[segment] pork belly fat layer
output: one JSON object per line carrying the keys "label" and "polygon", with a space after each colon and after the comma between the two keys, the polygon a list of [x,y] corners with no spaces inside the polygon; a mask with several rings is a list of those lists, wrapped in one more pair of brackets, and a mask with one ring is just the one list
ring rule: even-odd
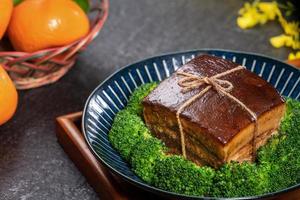
{"label": "pork belly fat layer", "polygon": [[[252,140],[254,124],[251,124],[244,129],[229,143],[224,146],[211,138],[207,137],[210,135],[201,134],[203,131],[193,124],[186,120],[183,120],[184,133],[185,137],[187,153],[187,158],[191,160],[197,164],[208,165],[215,167],[218,167],[223,164],[230,161],[237,161],[239,162],[247,160],[252,160]],[[180,134],[178,128],[175,114],[165,109],[158,106],[153,106],[155,107],[144,105],[144,118],[147,124],[156,137],[160,138],[170,149],[170,153],[181,154]],[[277,129],[278,129],[281,118],[285,111],[285,104],[276,107],[270,111],[265,113],[258,118],[258,129],[256,141],[257,143],[257,148],[265,144],[270,137],[275,134]]]}

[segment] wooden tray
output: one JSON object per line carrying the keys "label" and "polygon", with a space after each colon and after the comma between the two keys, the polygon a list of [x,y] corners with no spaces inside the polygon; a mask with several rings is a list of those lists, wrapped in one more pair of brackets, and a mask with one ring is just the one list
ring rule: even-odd
{"label": "wooden tray", "polygon": [[157,196],[153,194],[140,189],[124,181],[108,171],[105,166],[98,162],[92,153],[89,149],[84,139],[84,137],[81,131],[81,122],[82,112],[78,112],[58,117],[56,120],[57,124],[57,131],[56,133],[58,141],[61,145],[70,158],[81,172],[86,178],[89,183],[94,189],[98,195],[101,200],[113,200],[117,199],[123,200],[130,199],[156,199],[158,200],[163,198]]}

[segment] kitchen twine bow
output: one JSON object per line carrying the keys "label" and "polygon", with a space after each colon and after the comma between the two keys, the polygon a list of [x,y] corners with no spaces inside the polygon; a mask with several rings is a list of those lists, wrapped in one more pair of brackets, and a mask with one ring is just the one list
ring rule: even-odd
{"label": "kitchen twine bow", "polygon": [[254,122],[254,127],[252,145],[253,146],[252,151],[252,155],[253,153],[252,159],[254,160],[256,156],[256,146],[257,124],[257,115],[251,110],[242,102],[238,99],[230,94],[230,93],[234,87],[230,81],[219,79],[224,76],[240,70],[245,69],[246,68],[240,65],[236,67],[229,70],[210,77],[200,76],[189,73],[179,71],[177,74],[184,77],[179,80],[178,84],[182,89],[181,91],[184,93],[198,88],[204,84],[208,85],[201,91],[189,99],[181,105],[176,113],[177,122],[179,126],[180,135],[181,141],[182,155],[186,158],[185,138],[182,124],[180,119],[180,115],[185,108],[191,104],[197,99],[203,95],[211,89],[215,89],[221,96],[226,96],[234,101],[242,107],[251,117]]}

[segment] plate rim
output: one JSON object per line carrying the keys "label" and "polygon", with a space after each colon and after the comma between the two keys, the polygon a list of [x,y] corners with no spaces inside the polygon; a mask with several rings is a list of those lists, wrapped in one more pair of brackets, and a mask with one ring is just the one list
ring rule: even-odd
{"label": "plate rim", "polygon": [[164,196],[170,196],[179,198],[190,199],[217,200],[215,199],[222,200],[240,200],[257,199],[261,199],[271,197],[289,192],[300,188],[300,183],[278,191],[255,196],[237,197],[230,198],[208,197],[203,196],[187,195],[173,192],[161,189],[148,184],[139,182],[123,174],[116,170],[101,158],[95,151],[90,143],[88,138],[85,124],[86,118],[87,109],[91,99],[98,90],[109,80],[114,76],[124,70],[132,66],[142,62],[160,57],[176,55],[181,54],[185,54],[195,52],[199,53],[203,52],[204,53],[210,51],[216,51],[228,53],[243,54],[252,56],[256,56],[266,58],[289,66],[296,70],[300,71],[300,69],[290,64],[284,62],[276,58],[258,53],[242,51],[224,49],[214,48],[202,48],[198,49],[194,49],[170,52],[159,54],[153,56],[140,59],[132,63],[126,65],[122,67],[115,71],[102,81],[98,85],[90,94],[87,99],[84,106],[81,123],[83,132],[84,138],[90,150],[94,155],[97,159],[99,161],[103,164],[112,172],[120,176],[124,180],[142,189],[153,193],[154,191],[159,193]]}

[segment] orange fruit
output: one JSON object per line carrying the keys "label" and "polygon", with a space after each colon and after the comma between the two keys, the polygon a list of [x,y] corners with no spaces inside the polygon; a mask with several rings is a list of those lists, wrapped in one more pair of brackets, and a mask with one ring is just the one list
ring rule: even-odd
{"label": "orange fruit", "polygon": [[2,66],[0,66],[0,125],[4,124],[6,122],[12,117],[16,110],[17,106],[18,99],[18,95],[15,87],[13,83],[6,72]]}
{"label": "orange fruit", "polygon": [[13,1],[11,0],[0,0],[0,40],[1,40],[6,30],[10,20],[13,8]]}
{"label": "orange fruit", "polygon": [[89,30],[89,21],[86,15],[76,2],[72,0],[25,0],[14,8],[8,29],[8,36],[14,48],[19,51],[32,52],[47,48],[66,45],[81,38],[87,34]]}

